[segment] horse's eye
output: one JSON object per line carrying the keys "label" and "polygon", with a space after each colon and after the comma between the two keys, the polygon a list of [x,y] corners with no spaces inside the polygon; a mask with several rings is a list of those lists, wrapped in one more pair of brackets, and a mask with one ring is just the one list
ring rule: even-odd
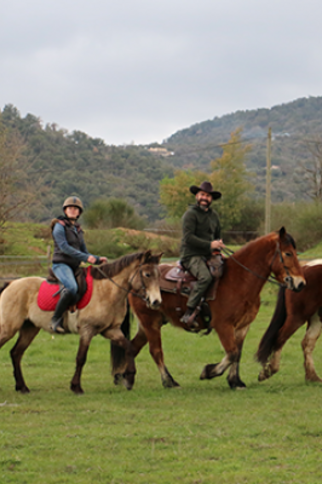
{"label": "horse's eye", "polygon": [[143,275],[147,278],[150,278],[151,274],[147,272]]}
{"label": "horse's eye", "polygon": [[285,252],[285,256],[290,257],[292,257],[292,253],[288,252]]}

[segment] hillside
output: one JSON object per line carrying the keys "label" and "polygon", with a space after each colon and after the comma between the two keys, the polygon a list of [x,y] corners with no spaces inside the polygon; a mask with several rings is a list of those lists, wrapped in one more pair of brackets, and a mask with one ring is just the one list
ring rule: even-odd
{"label": "hillside", "polygon": [[266,157],[267,136],[268,128],[272,127],[272,201],[294,200],[306,198],[307,186],[301,175],[298,171],[302,163],[308,163],[313,158],[307,146],[318,137],[322,142],[322,97],[310,97],[296,100],[290,103],[279,105],[269,109],[261,109],[245,111],[240,111],[200,123],[194,125],[189,128],[179,131],[170,137],[164,142],[164,146],[175,153],[171,160],[174,166],[181,168],[190,168],[198,166],[203,169],[207,169],[210,161],[221,154],[221,145],[229,139],[230,133],[238,128],[243,127],[243,140],[248,140],[252,145],[252,150],[247,161],[247,166],[249,170],[256,173],[256,182],[257,194],[263,196],[265,191]]}
{"label": "hillside", "polygon": [[261,198],[265,195],[266,143],[268,127],[272,128],[273,135],[272,154],[272,202],[307,199],[308,184],[301,170],[301,164],[310,162],[312,158],[309,148],[311,141],[322,135],[322,97],[308,97],[271,108],[237,112],[199,123],[175,133],[160,145],[138,146],[108,146],[102,140],[78,131],[70,133],[53,123],[43,126],[39,117],[28,113],[23,119],[17,108],[11,105],[5,106],[1,113],[1,120],[8,129],[18,130],[25,145],[25,161],[24,170],[27,175],[30,188],[36,195],[29,212],[20,214],[37,222],[46,222],[61,211],[61,203],[67,195],[76,194],[81,197],[86,207],[97,198],[108,197],[125,198],[149,224],[163,217],[163,213],[159,201],[159,182],[166,176],[172,176],[175,169],[197,169],[208,170],[210,161],[222,154],[221,145],[229,140],[231,132],[239,127],[243,127],[243,140],[248,140],[253,146],[247,160],[247,168],[257,176],[251,180],[256,186],[255,196]]}

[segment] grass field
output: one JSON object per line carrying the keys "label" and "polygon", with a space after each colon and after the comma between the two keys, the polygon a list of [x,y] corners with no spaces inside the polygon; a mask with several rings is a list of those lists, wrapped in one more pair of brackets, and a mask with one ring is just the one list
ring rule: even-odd
{"label": "grass field", "polygon": [[[246,339],[241,366],[241,376],[247,385],[247,390],[231,391],[224,376],[210,381],[200,381],[199,376],[204,364],[218,362],[224,356],[217,337],[214,333],[206,337],[186,333],[167,325],[163,330],[163,342],[167,366],[176,380],[181,384],[181,388],[167,390],[162,387],[158,371],[146,347],[137,359],[137,380],[132,392],[113,385],[109,367],[109,343],[99,336],[92,342],[83,376],[84,396],[75,396],[68,388],[73,373],[78,341],[76,336],[51,336],[43,332],[38,336],[25,355],[23,362],[24,375],[31,392],[28,396],[15,393],[10,357],[8,353],[14,342],[7,343],[0,351],[0,483],[41,484],[95,483],[100,484],[171,484],[177,481],[184,484],[228,483],[233,484],[283,483],[320,484],[322,477],[322,431],[321,410],[322,388],[319,384],[305,384],[300,342],[305,329],[301,328],[287,344],[282,355],[281,371],[270,380],[262,383],[257,382],[259,367],[253,357],[260,339],[272,315],[275,299],[275,289],[271,285],[263,291],[261,310]],[[316,369],[322,374],[322,352],[318,343],[315,354]]]}

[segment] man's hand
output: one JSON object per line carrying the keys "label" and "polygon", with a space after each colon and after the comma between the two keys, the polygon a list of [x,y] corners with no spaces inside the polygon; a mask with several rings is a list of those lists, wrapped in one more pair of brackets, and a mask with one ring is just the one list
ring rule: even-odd
{"label": "man's hand", "polygon": [[215,240],[211,242],[211,249],[214,250],[219,250],[223,248],[225,248],[225,244],[223,243],[222,239],[218,240]]}

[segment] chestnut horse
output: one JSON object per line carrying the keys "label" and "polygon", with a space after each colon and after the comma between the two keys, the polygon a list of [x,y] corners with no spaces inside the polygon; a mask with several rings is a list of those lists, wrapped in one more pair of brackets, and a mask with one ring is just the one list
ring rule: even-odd
{"label": "chestnut horse", "polygon": [[296,330],[307,322],[307,328],[304,338],[301,343],[304,357],[305,381],[322,382],[316,372],[312,355],[316,342],[320,335],[322,330],[321,316],[322,302],[322,260],[318,259],[310,262],[303,267],[306,286],[300,294],[296,294],[286,291],[282,287],[279,292],[276,308],[270,324],[265,333],[260,343],[256,354],[257,360],[261,363],[263,367],[259,375],[259,381],[266,380],[279,371],[281,353],[283,347],[286,342],[296,331]]}
{"label": "chestnut horse", "polygon": [[[278,232],[274,232],[250,242],[239,250],[232,256],[226,259],[223,275],[219,282],[216,299],[208,301],[212,316],[210,325],[217,333],[226,353],[221,362],[217,364],[209,364],[205,366],[201,374],[200,379],[211,379],[221,375],[230,367],[228,382],[231,388],[245,387],[245,383],[239,377],[239,365],[244,340],[251,323],[255,318],[260,306],[260,291],[272,272],[275,276],[278,282],[293,290],[300,290],[305,284],[302,269],[297,258],[294,240],[282,227]],[[138,332],[131,342],[135,357],[148,341],[151,355],[158,367],[164,387],[174,387],[179,385],[173,378],[165,365],[161,341],[161,326],[169,321],[175,326],[187,329],[180,319],[186,308],[186,297],[181,297],[183,304],[179,312],[177,294],[163,291],[161,284],[162,304],[158,310],[149,310],[140,300],[129,295],[130,304],[139,321]],[[113,365],[114,381],[119,384],[121,378],[122,370],[122,361],[120,357]],[[160,265],[162,273],[165,265]]]}
{"label": "chestnut horse", "polygon": [[[76,370],[71,382],[71,390],[77,394],[84,393],[81,384],[81,373],[86,360],[87,353],[91,340],[95,335],[100,334],[125,350],[126,358],[126,369],[124,375],[125,382],[130,387],[134,384],[135,366],[130,343],[123,333],[120,328],[127,311],[127,297],[129,293],[141,300],[145,307],[157,308],[161,302],[161,296],[159,284],[159,270],[158,265],[162,255],[152,255],[150,250],[125,256],[112,263],[108,263],[95,267],[90,267],[93,278],[93,287],[92,296],[87,306],[73,313],[66,312],[64,319],[64,327],[66,332],[80,334],[80,340],[76,363]],[[51,320],[53,312],[41,310],[36,302],[40,286],[44,279],[39,277],[26,277],[11,282],[3,289],[0,299],[0,348],[19,331],[19,336],[16,343],[10,352],[13,365],[17,391],[24,393],[30,392],[23,378],[20,362],[25,351],[41,329],[52,333],[51,326]]]}

